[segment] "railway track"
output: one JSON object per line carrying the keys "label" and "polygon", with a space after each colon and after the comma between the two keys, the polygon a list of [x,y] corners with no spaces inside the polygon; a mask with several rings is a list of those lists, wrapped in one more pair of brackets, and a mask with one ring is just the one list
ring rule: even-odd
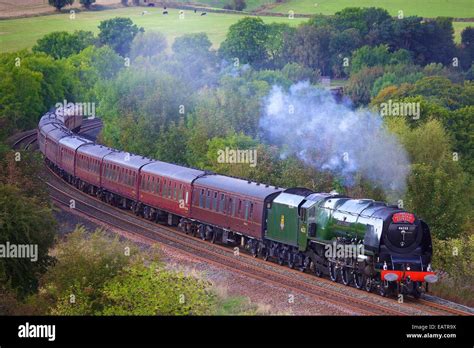
{"label": "railway track", "polygon": [[14,149],[19,150],[25,149],[23,150],[28,150],[31,145],[35,142],[36,142],[36,138],[37,134],[36,135],[36,130],[29,130],[31,131],[24,132],[18,139],[14,140],[12,145],[10,146]]}
{"label": "railway track", "polygon": [[343,307],[347,311],[357,314],[368,315],[453,315],[469,315],[470,313],[454,309],[427,301],[399,304],[394,300],[388,299],[356,289],[350,289],[353,294],[348,294],[346,286],[306,274],[266,261],[255,259],[251,256],[239,251],[239,256],[234,255],[234,250],[216,244],[204,243],[198,239],[170,227],[153,223],[138,217],[130,212],[108,205],[96,198],[88,195],[67,184],[53,172],[49,170],[52,180],[47,183],[51,190],[52,199],[58,204],[69,207],[70,198],[75,200],[76,205],[75,209],[85,215],[109,225],[139,236],[153,242],[159,242],[193,256],[206,262],[230,269],[246,276],[279,286],[284,286],[294,292],[306,295],[316,300],[328,303],[339,308]]}

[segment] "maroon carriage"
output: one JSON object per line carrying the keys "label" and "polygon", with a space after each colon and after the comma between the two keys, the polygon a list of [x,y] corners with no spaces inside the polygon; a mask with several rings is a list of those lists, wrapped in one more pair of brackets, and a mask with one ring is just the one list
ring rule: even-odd
{"label": "maroon carriage", "polygon": [[62,127],[58,124],[47,122],[49,120],[44,117],[43,117],[40,122],[44,120],[44,123],[39,125],[37,132],[37,135],[38,145],[41,153],[45,154],[46,135],[51,131]]}
{"label": "maroon carriage", "polygon": [[[57,124],[49,124],[41,129],[41,132],[45,131],[44,146],[43,152],[48,161],[53,164],[59,167],[58,157],[59,149],[59,140],[72,134],[65,128],[61,127]],[[40,134],[40,142],[42,142],[42,134]],[[41,149],[42,144],[39,148]]]}
{"label": "maroon carriage", "polygon": [[138,199],[139,174],[141,167],[153,161],[145,157],[139,156],[125,152],[114,151],[104,156],[102,161],[101,182],[102,189],[104,189],[105,199],[107,202],[118,205],[124,208],[133,208]]}
{"label": "maroon carriage", "polygon": [[193,169],[159,161],[154,161],[142,167],[140,171],[140,192],[139,199],[145,206],[145,215],[149,215],[149,211],[146,210],[147,206],[166,211],[170,213],[189,218],[190,214],[192,187],[192,184],[195,179],[205,174],[204,171]]}
{"label": "maroon carriage", "polygon": [[91,190],[94,191],[101,187],[101,175],[102,161],[104,157],[115,150],[100,145],[92,144],[87,144],[82,146],[77,149],[76,153],[75,176],[82,182],[92,185]]}
{"label": "maroon carriage", "polygon": [[82,137],[74,136],[69,136],[63,138],[59,140],[59,145],[58,166],[62,169],[61,174],[64,178],[70,182],[72,182],[76,175],[75,172],[75,166],[76,150],[80,147],[87,144],[89,144],[92,142]]}
{"label": "maroon carriage", "polygon": [[[275,187],[235,178],[218,175],[206,175],[197,179],[196,178],[193,189],[192,218],[203,221],[213,226],[217,226],[223,228],[225,235],[229,231],[249,237],[261,240],[263,235],[266,216],[266,211],[265,207],[268,202],[282,190]],[[226,241],[224,236],[223,240]]]}

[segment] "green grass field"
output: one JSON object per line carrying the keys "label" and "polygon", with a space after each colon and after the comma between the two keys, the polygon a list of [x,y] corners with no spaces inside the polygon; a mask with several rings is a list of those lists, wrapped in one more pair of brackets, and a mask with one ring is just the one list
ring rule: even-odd
{"label": "green grass field", "polygon": [[271,9],[272,12],[288,13],[292,9],[295,13],[314,14],[332,14],[346,7],[378,7],[385,8],[392,16],[397,16],[399,10],[402,10],[405,16],[416,15],[426,17],[448,16],[458,18],[474,18],[474,0],[356,0],[287,0],[287,1]]}
{"label": "green grass field", "polygon": [[[188,33],[206,32],[216,49],[224,39],[229,26],[241,19],[243,15],[213,13],[209,12],[205,17],[190,11],[184,11],[184,19],[179,19],[179,11],[175,9],[169,9],[169,15],[164,16],[161,9],[145,9],[149,12],[142,17],[141,13],[144,9],[135,7],[100,11],[90,11],[78,12],[75,19],[70,19],[70,14],[66,13],[17,19],[0,20],[0,52],[7,52],[32,47],[38,39],[51,32],[62,30],[70,31],[79,30],[91,30],[97,34],[100,21],[120,16],[128,17],[132,19],[134,23],[145,28],[144,30],[161,31],[167,38],[170,45],[176,37]],[[275,22],[289,23],[295,26],[306,20],[301,18],[289,19],[285,17],[269,17],[263,16],[262,18],[266,23]],[[456,42],[460,42],[460,33],[466,26],[474,26],[473,22],[454,22]]]}
{"label": "green grass field", "polygon": [[[162,15],[162,9],[138,8],[134,7],[100,11],[90,11],[78,12],[75,19],[70,19],[69,13],[58,14],[26,18],[5,20],[0,20],[0,52],[14,51],[25,48],[31,48],[39,38],[50,32],[63,30],[71,32],[75,30],[89,30],[97,33],[100,21],[121,16],[131,18],[134,23],[151,31],[160,31],[165,35],[170,43],[178,36],[189,33],[206,32],[215,48],[224,40],[229,26],[241,19],[243,15],[209,13],[205,16],[189,11],[184,11],[184,19],[179,19],[179,11],[171,8],[167,16]],[[295,26],[306,19],[295,18],[291,20],[285,17],[261,17],[266,23],[275,22],[285,22]],[[140,15],[143,10],[149,11],[145,16]]]}
{"label": "green grass field", "polygon": [[474,22],[454,22],[453,25],[455,32],[455,41],[458,43],[462,42],[461,41],[461,33],[464,29],[465,28],[469,26],[472,27],[474,27]]}

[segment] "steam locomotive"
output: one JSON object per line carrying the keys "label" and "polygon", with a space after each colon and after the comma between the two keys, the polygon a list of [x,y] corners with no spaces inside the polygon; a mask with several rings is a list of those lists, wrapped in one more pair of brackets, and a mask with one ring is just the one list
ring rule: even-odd
{"label": "steam locomotive", "polygon": [[428,289],[428,284],[437,281],[437,277],[431,268],[432,246],[429,226],[413,214],[402,209],[369,199],[354,199],[335,193],[317,193],[305,188],[281,188],[155,160],[106,147],[74,134],[71,130],[80,128],[81,118],[73,115],[58,116],[55,112],[49,112],[42,117],[37,128],[39,147],[48,165],[65,180],[79,189],[117,207],[129,210],[149,220],[177,227],[183,232],[197,236],[201,239],[244,248],[255,257],[274,260],[281,264],[320,276],[328,275],[331,280],[369,291],[377,290],[382,296],[397,294],[410,294],[417,298]]}

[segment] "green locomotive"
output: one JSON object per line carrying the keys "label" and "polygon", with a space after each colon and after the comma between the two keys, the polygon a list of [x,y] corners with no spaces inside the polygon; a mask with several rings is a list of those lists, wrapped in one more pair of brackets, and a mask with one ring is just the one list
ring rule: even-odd
{"label": "green locomotive", "polygon": [[438,280],[431,269],[432,246],[429,228],[423,221],[402,209],[369,199],[354,199],[334,193],[315,193],[305,188],[292,188],[284,191],[267,204],[267,221],[264,239],[260,246],[259,251],[265,259],[274,258],[281,264],[285,263],[303,271],[307,269],[319,276],[327,275],[334,281],[340,280],[347,285],[354,284],[357,288],[369,291],[376,288],[384,297],[390,293],[409,293],[418,297],[427,284]]}

